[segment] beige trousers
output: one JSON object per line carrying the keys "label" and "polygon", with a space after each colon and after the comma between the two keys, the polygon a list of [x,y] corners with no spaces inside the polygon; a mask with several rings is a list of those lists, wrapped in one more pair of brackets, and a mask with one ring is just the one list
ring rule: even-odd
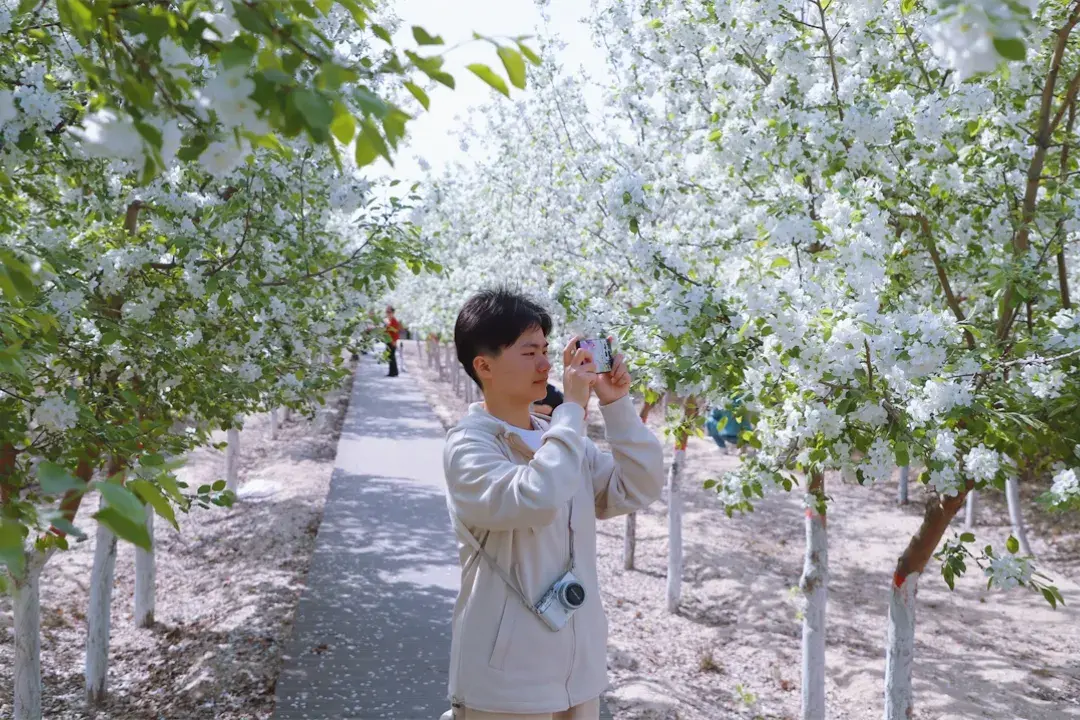
{"label": "beige trousers", "polygon": [[599,720],[599,711],[600,707],[599,698],[572,707],[567,710],[553,713],[527,714],[493,713],[463,708],[454,716],[454,720]]}

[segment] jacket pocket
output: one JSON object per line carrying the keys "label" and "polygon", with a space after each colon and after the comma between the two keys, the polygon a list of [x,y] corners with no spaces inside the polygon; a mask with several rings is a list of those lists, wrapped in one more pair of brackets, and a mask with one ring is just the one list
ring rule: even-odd
{"label": "jacket pocket", "polygon": [[489,666],[495,669],[502,670],[510,647],[518,613],[516,603],[520,602],[516,597],[508,593],[504,601],[500,622],[489,662]]}

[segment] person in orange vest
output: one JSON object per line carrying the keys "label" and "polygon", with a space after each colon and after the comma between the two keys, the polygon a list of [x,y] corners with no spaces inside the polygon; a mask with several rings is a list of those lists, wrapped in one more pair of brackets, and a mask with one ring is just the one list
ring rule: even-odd
{"label": "person in orange vest", "polygon": [[386,307],[386,318],[387,316],[386,330],[389,336],[389,340],[387,344],[387,350],[389,366],[388,377],[395,377],[399,374],[398,369],[396,353],[398,343],[401,335],[402,325],[395,315],[395,310],[393,306]]}

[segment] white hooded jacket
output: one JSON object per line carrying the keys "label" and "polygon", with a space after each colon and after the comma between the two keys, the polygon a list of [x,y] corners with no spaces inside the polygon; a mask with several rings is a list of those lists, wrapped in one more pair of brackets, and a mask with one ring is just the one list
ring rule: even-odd
{"label": "white hooded jacket", "polygon": [[449,680],[450,699],[454,705],[489,712],[554,713],[598,697],[607,687],[607,621],[599,593],[596,564],[596,521],[641,510],[659,497],[663,482],[663,448],[653,433],[641,422],[629,396],[601,408],[611,453],[600,452],[585,434],[585,411],[580,405],[565,402],[555,410],[550,421],[534,416],[534,423],[544,431],[542,446],[534,453],[517,433],[478,404],[471,405],[468,415],[448,433],[444,454],[449,509],[534,604],[567,569],[572,522],[576,575],[586,588],[586,600],[560,631],[553,631],[527,609],[519,596],[458,531],[459,553],[462,568],[461,589],[454,609]]}

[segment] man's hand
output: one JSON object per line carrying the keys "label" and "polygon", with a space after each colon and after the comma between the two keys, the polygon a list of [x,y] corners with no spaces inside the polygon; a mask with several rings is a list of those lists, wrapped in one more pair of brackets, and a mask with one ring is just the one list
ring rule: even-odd
{"label": "man's hand", "polygon": [[[610,373],[600,374],[594,386],[598,400],[603,405],[608,405],[620,399],[628,394],[632,381],[624,356],[616,353],[612,361],[612,369]],[[609,342],[614,342],[614,338],[609,338]]]}
{"label": "man's hand", "polygon": [[576,344],[580,337],[574,337],[566,346],[563,353],[564,365],[563,385],[564,389],[564,401],[577,404],[586,409],[592,388],[597,381],[598,376],[595,370],[595,365],[591,351],[586,348],[577,348]]}

